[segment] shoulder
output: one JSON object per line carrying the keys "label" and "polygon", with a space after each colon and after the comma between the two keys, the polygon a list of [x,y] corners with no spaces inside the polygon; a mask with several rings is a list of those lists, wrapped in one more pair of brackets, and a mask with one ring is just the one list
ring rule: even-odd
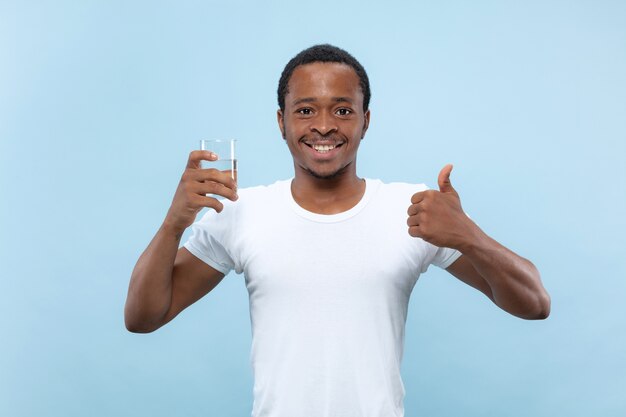
{"label": "shoulder", "polygon": [[411,203],[411,199],[414,194],[418,192],[428,190],[428,188],[425,184],[421,184],[401,182],[394,182],[386,183],[377,179],[367,179],[367,185],[371,190],[370,207],[377,213],[388,213],[388,217],[393,218],[402,218]]}
{"label": "shoulder", "polygon": [[240,196],[260,196],[275,192],[281,192],[289,187],[292,179],[286,179],[284,180],[280,180],[268,185],[260,185],[242,188],[237,191]]}
{"label": "shoulder", "polygon": [[387,183],[377,179],[367,179],[368,183],[377,188],[377,194],[382,197],[387,198],[404,198],[409,197],[418,192],[424,191],[429,189],[429,187],[422,183],[393,182]]}
{"label": "shoulder", "polygon": [[291,180],[281,180],[269,185],[262,185],[240,188],[237,192],[239,197],[236,201],[220,198],[224,208],[219,214],[214,210],[210,209],[205,212],[197,223],[201,225],[206,224],[218,224],[226,228],[232,227],[232,222],[238,222],[243,218],[247,218],[263,216],[268,214],[268,208],[274,208],[276,202],[281,200],[283,195],[289,188]]}
{"label": "shoulder", "polygon": [[259,185],[237,189],[237,193],[239,197],[235,202],[228,200],[223,201],[225,209],[231,210],[239,207],[239,209],[250,206],[257,206],[266,202],[277,202],[289,189],[291,183],[291,179],[281,180],[269,185]]}

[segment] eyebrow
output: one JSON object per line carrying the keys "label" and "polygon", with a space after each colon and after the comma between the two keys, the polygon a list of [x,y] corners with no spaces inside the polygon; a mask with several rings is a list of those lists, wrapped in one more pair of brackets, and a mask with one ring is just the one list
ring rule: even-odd
{"label": "eyebrow", "polygon": [[[296,100],[291,104],[295,106],[304,103],[310,103],[315,102],[318,100],[316,98],[310,97],[304,97],[306,98],[301,98]],[[352,104],[353,104],[353,100],[351,98],[347,97],[333,97],[331,100],[335,102],[346,102]]]}

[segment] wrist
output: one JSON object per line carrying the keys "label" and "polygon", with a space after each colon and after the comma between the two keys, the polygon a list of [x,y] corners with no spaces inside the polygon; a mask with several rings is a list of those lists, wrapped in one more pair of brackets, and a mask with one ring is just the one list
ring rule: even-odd
{"label": "wrist", "polygon": [[161,226],[160,231],[166,235],[172,237],[177,240],[180,240],[183,234],[187,227],[185,226],[181,226],[175,222],[171,221],[171,220],[166,218]]}
{"label": "wrist", "polygon": [[472,220],[468,218],[468,223],[466,228],[466,232],[460,242],[455,249],[459,250],[462,253],[466,255],[470,255],[480,250],[487,245],[490,239],[488,235],[481,230]]}

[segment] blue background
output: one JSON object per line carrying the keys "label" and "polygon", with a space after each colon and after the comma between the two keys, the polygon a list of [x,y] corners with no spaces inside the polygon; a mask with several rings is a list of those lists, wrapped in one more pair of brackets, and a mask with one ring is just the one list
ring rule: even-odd
{"label": "blue background", "polygon": [[359,175],[436,185],[437,174],[446,162],[455,163],[452,179],[467,212],[491,235],[537,264],[552,298],[552,315],[547,321],[527,322],[505,314],[480,294],[433,267],[417,284],[410,304],[403,371],[407,416],[626,416],[626,223],[626,151],[626,1],[497,1],[381,2],[320,0],[315,2],[0,1],[0,416],[247,416],[251,411],[250,324],[243,276],[231,274],[214,291],[159,331],[148,335],[133,335],[124,329],[123,308],[131,269],[166,214],[188,154],[202,138],[238,138],[241,187],[269,183],[292,175],[291,159],[275,123],[275,88],[284,63],[303,48],[322,41],[337,44],[354,54],[368,70],[372,87],[372,122],[359,156]]}

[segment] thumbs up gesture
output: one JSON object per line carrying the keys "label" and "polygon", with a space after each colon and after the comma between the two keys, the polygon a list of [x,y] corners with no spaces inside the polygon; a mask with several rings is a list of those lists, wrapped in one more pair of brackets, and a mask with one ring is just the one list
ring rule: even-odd
{"label": "thumbs up gesture", "polygon": [[462,209],[459,195],[453,187],[450,180],[450,176],[453,166],[449,164],[442,168],[438,177],[439,190],[429,190],[416,193],[411,198],[411,204],[408,209],[408,218],[407,223],[409,227],[408,231],[411,236],[420,238],[436,246],[460,249],[470,240],[477,227],[465,214]]}

